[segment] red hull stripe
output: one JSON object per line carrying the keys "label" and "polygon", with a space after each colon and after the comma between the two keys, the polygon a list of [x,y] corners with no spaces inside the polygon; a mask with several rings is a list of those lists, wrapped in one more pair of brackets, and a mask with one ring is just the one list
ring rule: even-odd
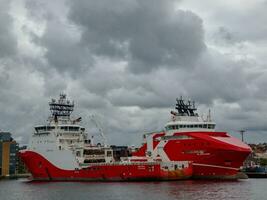
{"label": "red hull stripe", "polygon": [[202,166],[206,167],[219,168],[226,169],[235,170],[239,170],[239,168],[235,168],[222,166],[215,165],[203,164],[197,163],[193,163],[194,166]]}

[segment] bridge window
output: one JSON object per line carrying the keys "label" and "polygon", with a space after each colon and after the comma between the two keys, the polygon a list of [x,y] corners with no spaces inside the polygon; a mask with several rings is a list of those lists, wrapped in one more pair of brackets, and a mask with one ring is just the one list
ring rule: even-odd
{"label": "bridge window", "polygon": [[104,155],[105,153],[103,149],[84,149],[84,154],[87,155]]}
{"label": "bridge window", "polygon": [[206,127],[204,128],[213,129],[215,128],[215,125],[213,124],[209,124],[205,125]]}
{"label": "bridge window", "polygon": [[166,129],[169,130],[173,130],[174,128],[174,126],[170,125],[171,126],[167,126]]}
{"label": "bridge window", "polygon": [[112,151],[107,151],[107,157],[112,157]]}
{"label": "bridge window", "polygon": [[67,126],[63,126],[62,125],[61,130],[68,131],[68,127]]}
{"label": "bridge window", "polygon": [[35,130],[37,132],[41,132],[50,131],[56,128],[53,126],[43,126],[41,127],[36,127]]}
{"label": "bridge window", "polygon": [[214,124],[210,124],[210,129],[215,129],[215,125]]}
{"label": "bridge window", "polygon": [[47,131],[51,131],[52,130],[56,128],[53,126],[47,126]]}
{"label": "bridge window", "polygon": [[70,126],[69,129],[69,131],[79,131],[79,127],[74,127]]}
{"label": "bridge window", "polygon": [[67,126],[62,126],[61,129],[65,131],[79,131],[79,127]]}
{"label": "bridge window", "polygon": [[44,126],[42,127],[37,127],[35,128],[36,132],[41,132],[46,130],[46,127]]}

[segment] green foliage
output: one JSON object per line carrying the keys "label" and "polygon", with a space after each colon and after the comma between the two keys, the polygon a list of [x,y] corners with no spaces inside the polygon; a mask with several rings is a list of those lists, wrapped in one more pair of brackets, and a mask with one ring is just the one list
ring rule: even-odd
{"label": "green foliage", "polygon": [[267,166],[267,159],[265,158],[260,158],[260,165],[263,166]]}

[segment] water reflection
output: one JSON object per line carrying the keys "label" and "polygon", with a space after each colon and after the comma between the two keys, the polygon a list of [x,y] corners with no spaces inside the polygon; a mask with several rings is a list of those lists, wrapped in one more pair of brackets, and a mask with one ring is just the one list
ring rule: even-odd
{"label": "water reflection", "polygon": [[165,186],[165,188],[166,192],[168,189],[168,195],[170,198],[177,199],[188,199],[192,200],[201,199],[241,199],[246,200],[251,199],[250,190],[251,187],[250,182],[238,181],[231,182],[227,181],[186,181],[182,183],[174,182],[176,183],[168,183],[166,188]]}
{"label": "water reflection", "polygon": [[131,200],[135,199],[154,200],[159,199],[163,200],[172,199],[184,199],[188,200],[211,199],[240,199],[244,200],[257,199],[261,196],[267,196],[267,193],[264,188],[260,184],[266,185],[267,180],[257,180],[249,179],[251,180],[233,181],[194,181],[190,180],[186,181],[164,182],[111,182],[107,183],[95,182],[45,182],[30,182],[18,180],[6,181],[0,181],[0,200],[25,199],[32,199],[65,200],[72,199],[70,200],[97,199],[105,199],[110,200],[127,199]]}
{"label": "water reflection", "polygon": [[[248,200],[252,199],[251,196],[251,181],[179,181],[177,182],[161,182],[152,184],[148,184],[142,183],[139,188],[144,195],[144,199],[149,198],[150,195],[159,199],[186,199],[190,200],[209,199],[239,199]],[[122,184],[120,187],[124,187]],[[140,183],[136,183],[137,185]]]}

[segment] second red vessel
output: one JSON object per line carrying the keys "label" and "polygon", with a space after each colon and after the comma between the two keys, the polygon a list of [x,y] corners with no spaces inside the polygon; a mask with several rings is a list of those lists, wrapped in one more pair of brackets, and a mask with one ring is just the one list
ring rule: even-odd
{"label": "second red vessel", "polygon": [[184,100],[181,98],[176,100],[176,111],[171,111],[171,121],[166,124],[164,132],[156,132],[144,135],[145,141],[143,146],[138,151],[133,154],[136,156],[143,156],[148,154],[165,156],[165,160],[176,161],[187,160],[193,162],[193,173],[192,178],[211,179],[236,179],[241,166],[246,158],[251,152],[251,148],[246,144],[228,134],[229,133],[215,131],[215,124],[211,119],[210,112],[206,119],[198,115],[194,102]]}

